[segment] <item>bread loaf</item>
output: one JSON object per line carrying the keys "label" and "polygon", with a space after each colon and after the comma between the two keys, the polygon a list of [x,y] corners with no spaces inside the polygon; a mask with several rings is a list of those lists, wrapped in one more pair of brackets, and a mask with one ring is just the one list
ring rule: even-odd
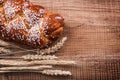
{"label": "bread loaf", "polygon": [[30,2],[26,0],[0,0],[0,38],[10,40],[12,40],[16,42],[20,42],[22,44],[30,45],[30,46],[38,48],[47,46],[51,44],[56,40],[59,38],[63,31],[63,23],[64,19],[58,14],[53,14],[47,11],[44,7],[37,5],[35,5]]}

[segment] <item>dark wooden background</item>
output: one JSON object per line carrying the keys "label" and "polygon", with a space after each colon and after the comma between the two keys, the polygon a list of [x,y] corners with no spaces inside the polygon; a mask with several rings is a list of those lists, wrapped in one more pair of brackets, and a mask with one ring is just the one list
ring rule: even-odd
{"label": "dark wooden background", "polygon": [[0,74],[0,80],[120,80],[120,0],[30,0],[35,4],[42,5],[51,11],[56,13],[56,12],[61,14],[65,19],[65,35],[69,36],[68,37],[68,40],[64,46],[56,55],[61,56],[64,58],[71,60],[75,60],[77,63],[77,65],[69,66],[54,66],[57,68],[71,71],[73,74],[73,76],[67,77],[54,77],[42,75],[38,73],[10,73]]}

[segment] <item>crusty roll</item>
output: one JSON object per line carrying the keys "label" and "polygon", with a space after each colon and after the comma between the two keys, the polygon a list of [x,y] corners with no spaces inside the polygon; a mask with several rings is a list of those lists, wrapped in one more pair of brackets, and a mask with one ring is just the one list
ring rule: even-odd
{"label": "crusty roll", "polygon": [[26,0],[0,0],[0,37],[3,39],[11,40],[22,43],[22,44],[26,44],[31,46],[32,47],[39,48],[47,46],[51,44],[56,40],[59,38],[63,31],[63,23],[64,19],[58,14],[53,14],[48,12],[44,7],[36,5],[34,5],[30,2]]}

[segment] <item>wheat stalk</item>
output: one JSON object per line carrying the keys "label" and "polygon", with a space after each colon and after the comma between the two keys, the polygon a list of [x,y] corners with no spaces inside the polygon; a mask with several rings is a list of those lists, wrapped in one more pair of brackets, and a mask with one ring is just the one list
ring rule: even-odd
{"label": "wheat stalk", "polygon": [[13,54],[12,51],[11,51],[8,49],[7,49],[0,47],[0,55],[12,55]]}
{"label": "wheat stalk", "polygon": [[45,54],[49,54],[54,53],[60,49],[64,44],[67,39],[67,37],[63,37],[62,40],[61,40],[55,45],[49,48],[41,50],[38,49],[37,52],[37,54],[43,54],[41,55]]}
{"label": "wheat stalk", "polygon": [[30,63],[26,61],[22,61],[12,60],[2,60],[4,59],[0,60],[0,65],[4,65],[9,66],[7,65],[16,66],[23,66],[26,65],[24,66],[28,65],[32,65]]}
{"label": "wheat stalk", "polygon": [[0,39],[0,46],[9,46],[10,44],[9,43],[4,41]]}
{"label": "wheat stalk", "polygon": [[30,70],[40,70],[49,69],[53,67],[49,65],[39,65],[41,66],[36,66],[24,67],[4,67],[0,68],[0,71],[18,71],[25,70],[23,71],[27,70],[25,71]]}
{"label": "wheat stalk", "polygon": [[52,60],[57,58],[59,58],[54,55],[33,55],[27,54],[29,55],[25,55],[21,57],[22,59],[27,60]]}
{"label": "wheat stalk", "polygon": [[53,76],[71,76],[72,75],[70,71],[66,71],[58,70],[44,70],[40,72],[43,74]]}
{"label": "wheat stalk", "polygon": [[[9,47],[7,48],[11,47],[10,48],[12,47],[17,48],[21,48],[19,46],[12,44],[14,43],[4,41],[0,39],[0,46],[5,47]],[[23,49],[23,48],[22,47],[22,49]]]}
{"label": "wheat stalk", "polygon": [[33,65],[72,65],[76,63],[74,61],[70,61],[58,60],[47,60],[33,61],[23,61],[19,60],[21,61],[13,60],[0,60],[0,65],[5,65],[9,66],[7,65],[16,66],[20,66]]}

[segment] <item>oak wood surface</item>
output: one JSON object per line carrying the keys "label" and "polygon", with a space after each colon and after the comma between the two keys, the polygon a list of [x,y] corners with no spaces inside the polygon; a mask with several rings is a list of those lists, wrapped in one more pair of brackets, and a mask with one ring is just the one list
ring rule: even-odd
{"label": "oak wood surface", "polygon": [[71,71],[73,74],[73,76],[67,77],[54,77],[42,75],[38,73],[10,73],[0,74],[0,80],[120,80],[120,0],[31,0],[34,4],[41,5],[45,7],[52,12],[56,13],[60,13],[65,19],[65,33],[68,37],[68,39],[64,46],[61,50],[56,53],[57,56],[61,56],[64,58],[71,60],[75,60],[78,64],[71,66],[59,66],[61,67],[55,66],[57,68]]}

